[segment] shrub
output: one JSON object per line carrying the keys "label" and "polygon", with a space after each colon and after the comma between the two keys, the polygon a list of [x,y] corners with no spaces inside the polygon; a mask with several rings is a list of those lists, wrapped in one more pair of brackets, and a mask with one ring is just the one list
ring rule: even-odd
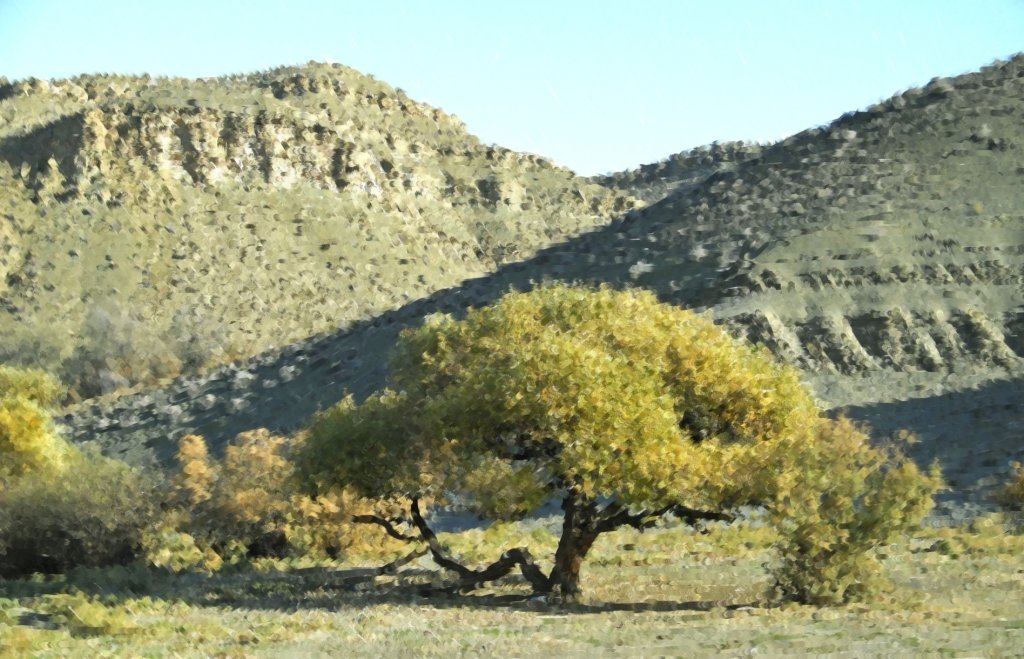
{"label": "shrub", "polygon": [[[924,477],[894,444],[883,448],[872,447],[865,432],[845,418],[834,423],[820,425],[815,440],[795,449],[793,456],[801,466],[803,482],[784,495],[771,510],[774,520],[782,532],[782,540],[777,546],[780,558],[775,570],[774,594],[781,599],[824,605],[867,599],[889,587],[880,572],[877,551],[914,527],[932,507],[932,496],[940,486],[941,477],[936,466]],[[916,441],[911,435],[906,441]]]}
{"label": "shrub", "polygon": [[141,556],[143,534],[155,519],[156,483],[154,478],[115,460],[106,458],[94,452],[73,452],[57,478],[45,472],[32,472],[7,482],[0,490],[0,577],[18,577],[36,572],[61,573],[78,566],[93,567],[127,563]]}
{"label": "shrub", "polygon": [[1014,473],[1009,482],[1002,488],[996,492],[993,496],[994,501],[1006,508],[1013,511],[1019,511],[1024,510],[1024,464],[1017,462],[1012,462]]}
{"label": "shrub", "polygon": [[115,303],[93,308],[84,320],[73,352],[60,366],[64,378],[81,398],[95,397],[138,383],[149,383],[178,374],[183,364],[170,346],[150,330],[141,313],[132,313]]}
{"label": "shrub", "polygon": [[0,460],[0,488],[5,481],[36,472],[57,473],[67,461],[71,450],[57,435],[51,418],[51,409],[64,393],[56,381],[40,371],[16,369],[4,366],[0,368]]}
{"label": "shrub", "polygon": [[59,404],[65,392],[65,388],[53,378],[45,372],[33,369],[22,369],[5,366],[0,366],[0,397],[16,396],[28,399],[44,408],[49,409]]}
{"label": "shrub", "polygon": [[[189,435],[180,439],[178,455],[179,469],[172,481],[173,520],[164,536],[183,546],[182,552],[214,569],[220,563],[205,550],[211,550],[222,560],[244,554],[250,557],[317,554],[337,557],[346,545],[346,523],[357,503],[348,493],[336,493],[313,499],[301,493],[294,477],[294,467],[288,458],[291,441],[261,429],[239,434],[226,448],[221,461],[213,460],[202,437]],[[178,536],[174,533],[186,533],[192,540]]]}

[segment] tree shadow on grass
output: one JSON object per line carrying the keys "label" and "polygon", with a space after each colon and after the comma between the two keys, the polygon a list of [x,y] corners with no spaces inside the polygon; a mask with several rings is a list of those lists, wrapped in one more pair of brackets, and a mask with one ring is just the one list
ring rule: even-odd
{"label": "tree shadow on grass", "polygon": [[[469,593],[457,594],[450,592],[442,571],[409,567],[393,575],[381,575],[376,568],[347,568],[320,567],[262,570],[247,567],[226,569],[212,574],[193,572],[173,574],[164,570],[137,565],[124,568],[80,569],[63,576],[7,581],[0,580],[0,597],[25,600],[46,595],[82,593],[100,599],[108,605],[116,605],[144,597],[187,604],[196,607],[222,607],[287,613],[309,609],[336,611],[382,605],[399,605],[440,609],[501,610],[566,615],[618,612],[702,612],[764,607],[764,603],[756,601],[738,602],[714,599],[702,600],[591,601],[562,603],[534,596],[522,577],[509,577],[498,582],[492,587]],[[37,616],[31,611],[25,611],[23,625],[38,626]]]}

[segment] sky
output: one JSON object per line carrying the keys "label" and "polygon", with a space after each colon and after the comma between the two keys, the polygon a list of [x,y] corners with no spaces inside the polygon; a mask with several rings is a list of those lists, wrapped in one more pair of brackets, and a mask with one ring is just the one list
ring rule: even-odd
{"label": "sky", "polygon": [[65,78],[84,73],[144,73],[193,77],[250,72],[315,60],[343,63],[402,89],[411,97],[457,115],[481,141],[538,154],[585,175],[630,169],[715,140],[775,141],[940,77],[962,74],[1024,50],[1024,0],[720,0],[435,0],[431,1],[367,0],[0,0],[0,77]]}

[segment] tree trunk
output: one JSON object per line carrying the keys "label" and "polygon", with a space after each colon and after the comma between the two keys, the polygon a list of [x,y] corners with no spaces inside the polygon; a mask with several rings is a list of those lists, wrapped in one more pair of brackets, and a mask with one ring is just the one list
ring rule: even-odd
{"label": "tree trunk", "polygon": [[562,507],[565,513],[562,532],[556,552],[554,565],[548,580],[549,590],[556,592],[569,602],[579,598],[582,593],[580,585],[580,573],[582,564],[598,535],[595,525],[596,505],[571,490],[563,501]]}

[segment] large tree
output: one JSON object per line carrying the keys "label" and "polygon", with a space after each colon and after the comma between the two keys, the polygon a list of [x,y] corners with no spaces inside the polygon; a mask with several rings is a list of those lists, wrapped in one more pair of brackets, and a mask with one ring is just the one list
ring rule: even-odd
{"label": "large tree", "polygon": [[[440,565],[459,574],[457,588],[470,589],[519,568],[536,592],[579,596],[581,566],[598,535],[622,527],[647,528],[668,514],[692,524],[730,519],[730,512],[742,504],[766,504],[785,535],[780,585],[794,599],[825,601],[848,598],[865,573],[865,554],[915,524],[927,511],[939,478],[922,474],[899,454],[870,448],[866,435],[848,423],[828,420],[801,382],[799,371],[776,361],[767,350],[734,339],[705,316],[662,303],[650,292],[552,285],[524,293],[510,293],[492,306],[469,311],[463,320],[437,314],[402,335],[393,360],[391,386],[358,404],[350,397],[317,418],[296,457],[301,475],[316,490],[350,485],[364,495],[406,501],[405,513],[358,519],[382,525],[393,536],[423,543]],[[474,570],[447,554],[425,519],[424,506],[430,502],[453,501],[491,518],[512,518],[530,513],[552,499],[561,500],[562,531],[551,570],[544,572],[525,547],[508,550],[492,565]]]}

